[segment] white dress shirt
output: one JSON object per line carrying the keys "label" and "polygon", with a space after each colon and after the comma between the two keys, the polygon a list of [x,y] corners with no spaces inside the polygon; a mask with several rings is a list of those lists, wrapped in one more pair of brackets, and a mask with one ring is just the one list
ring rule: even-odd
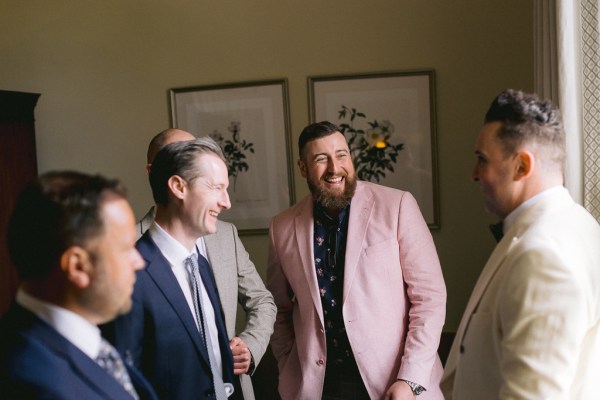
{"label": "white dress shirt", "polygon": [[70,342],[92,359],[95,360],[99,354],[101,339],[101,334],[99,328],[79,315],[68,310],[58,306],[39,299],[32,296],[20,288],[17,293],[16,298],[16,302],[23,307],[28,310],[47,323]]}

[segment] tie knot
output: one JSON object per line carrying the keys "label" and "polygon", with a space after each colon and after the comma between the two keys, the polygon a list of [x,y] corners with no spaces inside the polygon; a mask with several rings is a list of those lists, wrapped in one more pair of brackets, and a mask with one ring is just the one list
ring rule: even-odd
{"label": "tie knot", "polygon": [[116,359],[120,357],[114,347],[104,339],[102,338],[97,358],[95,359],[100,363],[106,363]]}
{"label": "tie knot", "polygon": [[194,271],[198,269],[197,253],[192,253],[184,260],[184,264],[186,268],[189,271]]}
{"label": "tie knot", "polygon": [[125,366],[118,352],[112,345],[102,338],[100,345],[99,353],[96,359],[97,364],[108,372],[114,379],[121,384],[124,388],[134,399],[138,399],[138,396],[132,383]]}

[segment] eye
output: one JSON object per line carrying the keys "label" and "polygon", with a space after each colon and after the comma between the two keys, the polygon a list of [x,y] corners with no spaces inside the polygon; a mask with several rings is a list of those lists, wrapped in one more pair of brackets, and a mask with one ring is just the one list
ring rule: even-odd
{"label": "eye", "polygon": [[319,157],[315,158],[314,162],[318,164],[326,163],[327,162],[327,158],[325,157]]}

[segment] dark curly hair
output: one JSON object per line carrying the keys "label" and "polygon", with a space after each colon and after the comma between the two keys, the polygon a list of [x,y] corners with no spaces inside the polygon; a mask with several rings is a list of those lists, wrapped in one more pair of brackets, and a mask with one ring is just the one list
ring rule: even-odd
{"label": "dark curly hair", "polygon": [[104,220],[101,212],[103,204],[110,198],[126,198],[126,190],[118,180],[108,179],[100,175],[89,175],[72,171],[55,171],[44,174],[30,182],[21,192],[11,216],[8,227],[7,236],[9,254],[20,278],[38,280],[43,279],[58,263],[62,253],[68,248],[75,245],[85,247],[90,240],[103,234],[105,230]]}
{"label": "dark curly hair", "polygon": [[298,143],[300,159],[304,159],[304,152],[306,144],[311,141],[317,139],[328,136],[336,132],[341,132],[340,128],[336,125],[328,121],[323,121],[319,122],[313,123],[304,128],[299,137]]}
{"label": "dark curly hair", "polygon": [[553,103],[547,100],[540,100],[537,95],[511,89],[507,89],[500,93],[492,102],[485,116],[484,123],[502,122],[502,127],[498,133],[498,138],[502,143],[504,152],[512,155],[523,143],[535,143],[543,147],[547,152],[546,160],[558,164],[562,169],[566,156],[565,134],[559,110]]}

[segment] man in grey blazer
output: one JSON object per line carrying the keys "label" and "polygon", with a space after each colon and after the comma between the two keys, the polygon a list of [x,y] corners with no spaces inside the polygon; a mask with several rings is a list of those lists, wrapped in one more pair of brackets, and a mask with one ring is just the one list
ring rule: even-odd
{"label": "man in grey blazer", "polygon": [[598,399],[600,384],[598,377],[600,354],[600,227],[594,217],[574,201],[563,186],[565,151],[565,134],[558,109],[549,102],[539,100],[536,96],[513,90],[505,90],[492,102],[477,140],[475,153],[476,161],[472,177],[481,186],[487,210],[503,220],[503,236],[483,269],[468,303],[447,361],[441,385],[447,399],[463,400],[480,399]]}
{"label": "man in grey blazer", "polygon": [[[212,268],[224,313],[227,333],[230,339],[234,358],[234,372],[239,378],[244,400],[254,399],[251,377],[266,350],[272,333],[276,312],[276,308],[271,293],[266,289],[262,280],[238,236],[237,228],[232,224],[218,220],[216,233],[199,238],[197,242],[198,246],[205,248]],[[193,135],[185,131],[177,129],[168,129],[156,135],[151,141],[148,148],[146,169],[149,174],[155,156],[166,145],[177,142],[196,139]],[[145,233],[154,221],[155,207],[153,206],[137,225],[137,231],[139,236]],[[246,324],[237,336],[235,327],[238,302],[246,314]]]}

